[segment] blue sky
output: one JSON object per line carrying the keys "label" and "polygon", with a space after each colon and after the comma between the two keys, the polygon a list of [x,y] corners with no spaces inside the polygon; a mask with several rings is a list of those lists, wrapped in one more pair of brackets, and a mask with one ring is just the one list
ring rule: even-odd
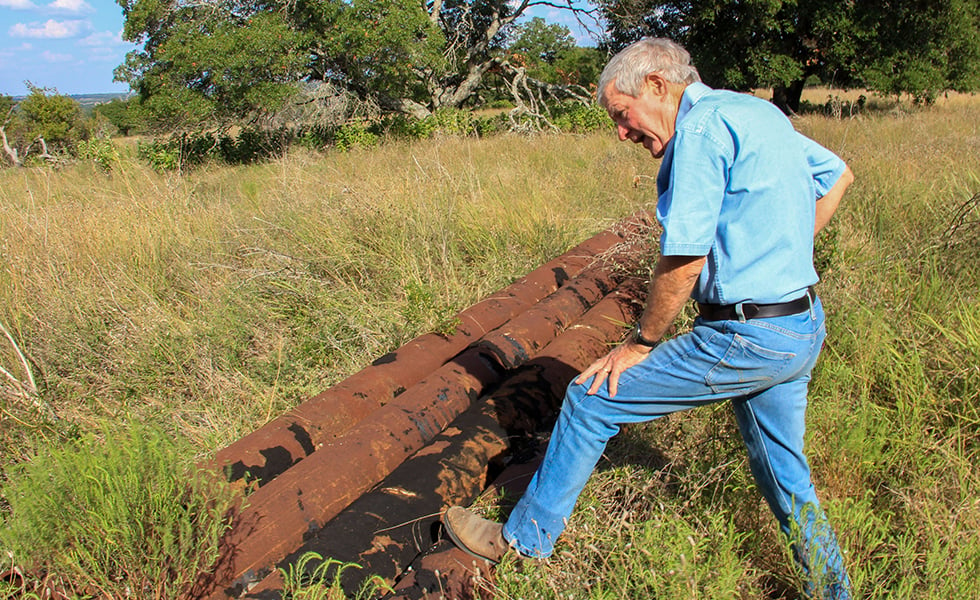
{"label": "blue sky", "polygon": [[22,95],[27,93],[25,80],[42,87],[55,88],[61,94],[78,94],[128,91],[128,85],[113,82],[113,69],[123,62],[125,54],[136,46],[122,41],[121,32],[123,23],[122,10],[113,0],[0,0],[0,94]]}
{"label": "blue sky", "polygon": [[[125,54],[136,47],[120,38],[123,24],[122,9],[112,0],[0,0],[0,94],[17,96],[27,94],[26,81],[38,86],[55,89],[61,94],[83,94],[128,91],[128,85],[113,82],[113,69],[124,61]],[[543,17],[548,23],[561,23],[570,28],[580,45],[595,45],[580,29],[569,12],[538,5],[529,15]]]}

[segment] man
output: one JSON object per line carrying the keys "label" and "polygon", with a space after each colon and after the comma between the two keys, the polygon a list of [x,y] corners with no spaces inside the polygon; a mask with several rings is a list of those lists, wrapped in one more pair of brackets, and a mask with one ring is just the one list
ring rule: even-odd
{"label": "man", "polygon": [[[631,336],[587,368],[569,387],[543,462],[505,524],[491,523],[460,507],[452,507],[443,518],[448,534],[461,549],[495,562],[511,547],[525,557],[548,557],[608,440],[625,424],[654,419],[674,412],[721,401],[731,401],[757,484],[789,539],[809,583],[807,593],[826,598],[849,598],[849,582],[837,542],[822,516],[803,449],[807,385],[825,335],[823,307],[811,287],[819,280],[812,264],[813,237],[828,223],[854,176],[836,155],[796,132],[787,118],[770,103],[744,94],[714,90],[702,84],[686,50],[666,39],[643,39],[614,56],[601,75],[598,98],[617,125],[620,140],[638,143],[662,161],[657,181],[659,195],[657,217],[663,227],[660,258],[651,283],[646,307]],[[697,303],[700,315],[690,332],[661,343],[661,339],[691,295]]]}

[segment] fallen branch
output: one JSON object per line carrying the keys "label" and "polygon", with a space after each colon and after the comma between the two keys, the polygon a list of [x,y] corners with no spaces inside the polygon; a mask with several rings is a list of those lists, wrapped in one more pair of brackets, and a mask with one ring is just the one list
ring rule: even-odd
{"label": "fallen branch", "polygon": [[0,380],[0,390],[5,391],[8,396],[21,399],[28,400],[34,407],[45,411],[54,418],[58,417],[52,408],[40,399],[35,381],[29,362],[12,335],[4,325],[0,322],[0,330],[7,339],[18,358],[25,374],[24,380],[18,378],[4,367],[0,366],[0,373],[7,378],[6,382]]}
{"label": "fallen branch", "polygon": [[6,155],[13,165],[18,167],[22,166],[22,162],[19,157],[17,149],[10,147],[6,134],[5,125],[0,127],[0,138],[2,138],[2,144]]}

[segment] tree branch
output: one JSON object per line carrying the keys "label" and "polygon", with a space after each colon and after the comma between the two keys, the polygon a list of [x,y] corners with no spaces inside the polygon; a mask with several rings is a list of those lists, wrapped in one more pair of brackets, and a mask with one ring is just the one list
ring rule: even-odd
{"label": "tree branch", "polygon": [[11,381],[5,385],[0,385],[0,389],[7,388],[8,395],[15,398],[28,399],[34,407],[44,410],[53,418],[58,418],[53,409],[39,398],[35,379],[28,361],[11,334],[4,325],[0,322],[0,330],[7,339],[17,356],[25,373],[26,382],[16,377],[8,370],[0,366],[0,372]]}
{"label": "tree branch", "polygon": [[5,130],[6,123],[4,126],[0,126],[0,138],[2,138],[2,144],[6,155],[13,165],[18,167],[22,166],[22,162],[19,157],[17,149],[13,148],[9,145]]}

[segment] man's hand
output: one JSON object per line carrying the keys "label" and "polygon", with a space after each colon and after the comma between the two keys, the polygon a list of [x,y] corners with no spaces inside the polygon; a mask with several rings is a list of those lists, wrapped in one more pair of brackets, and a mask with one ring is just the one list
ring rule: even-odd
{"label": "man's hand", "polygon": [[592,395],[596,393],[604,382],[608,379],[610,397],[614,397],[617,392],[619,378],[624,371],[642,361],[649,353],[651,348],[627,340],[615,348],[606,355],[593,363],[588,367],[576,378],[575,383],[581,385],[595,374],[595,379],[586,394]]}
{"label": "man's hand", "polygon": [[[644,336],[652,342],[662,338],[688,299],[706,261],[706,257],[690,256],[662,256],[656,266],[649,290],[647,304],[639,322]],[[587,393],[594,395],[608,378],[610,397],[614,397],[618,389],[618,382],[622,373],[642,361],[651,351],[650,347],[634,343],[630,338],[593,363],[576,378],[575,383],[581,385],[592,376],[596,376]]]}

